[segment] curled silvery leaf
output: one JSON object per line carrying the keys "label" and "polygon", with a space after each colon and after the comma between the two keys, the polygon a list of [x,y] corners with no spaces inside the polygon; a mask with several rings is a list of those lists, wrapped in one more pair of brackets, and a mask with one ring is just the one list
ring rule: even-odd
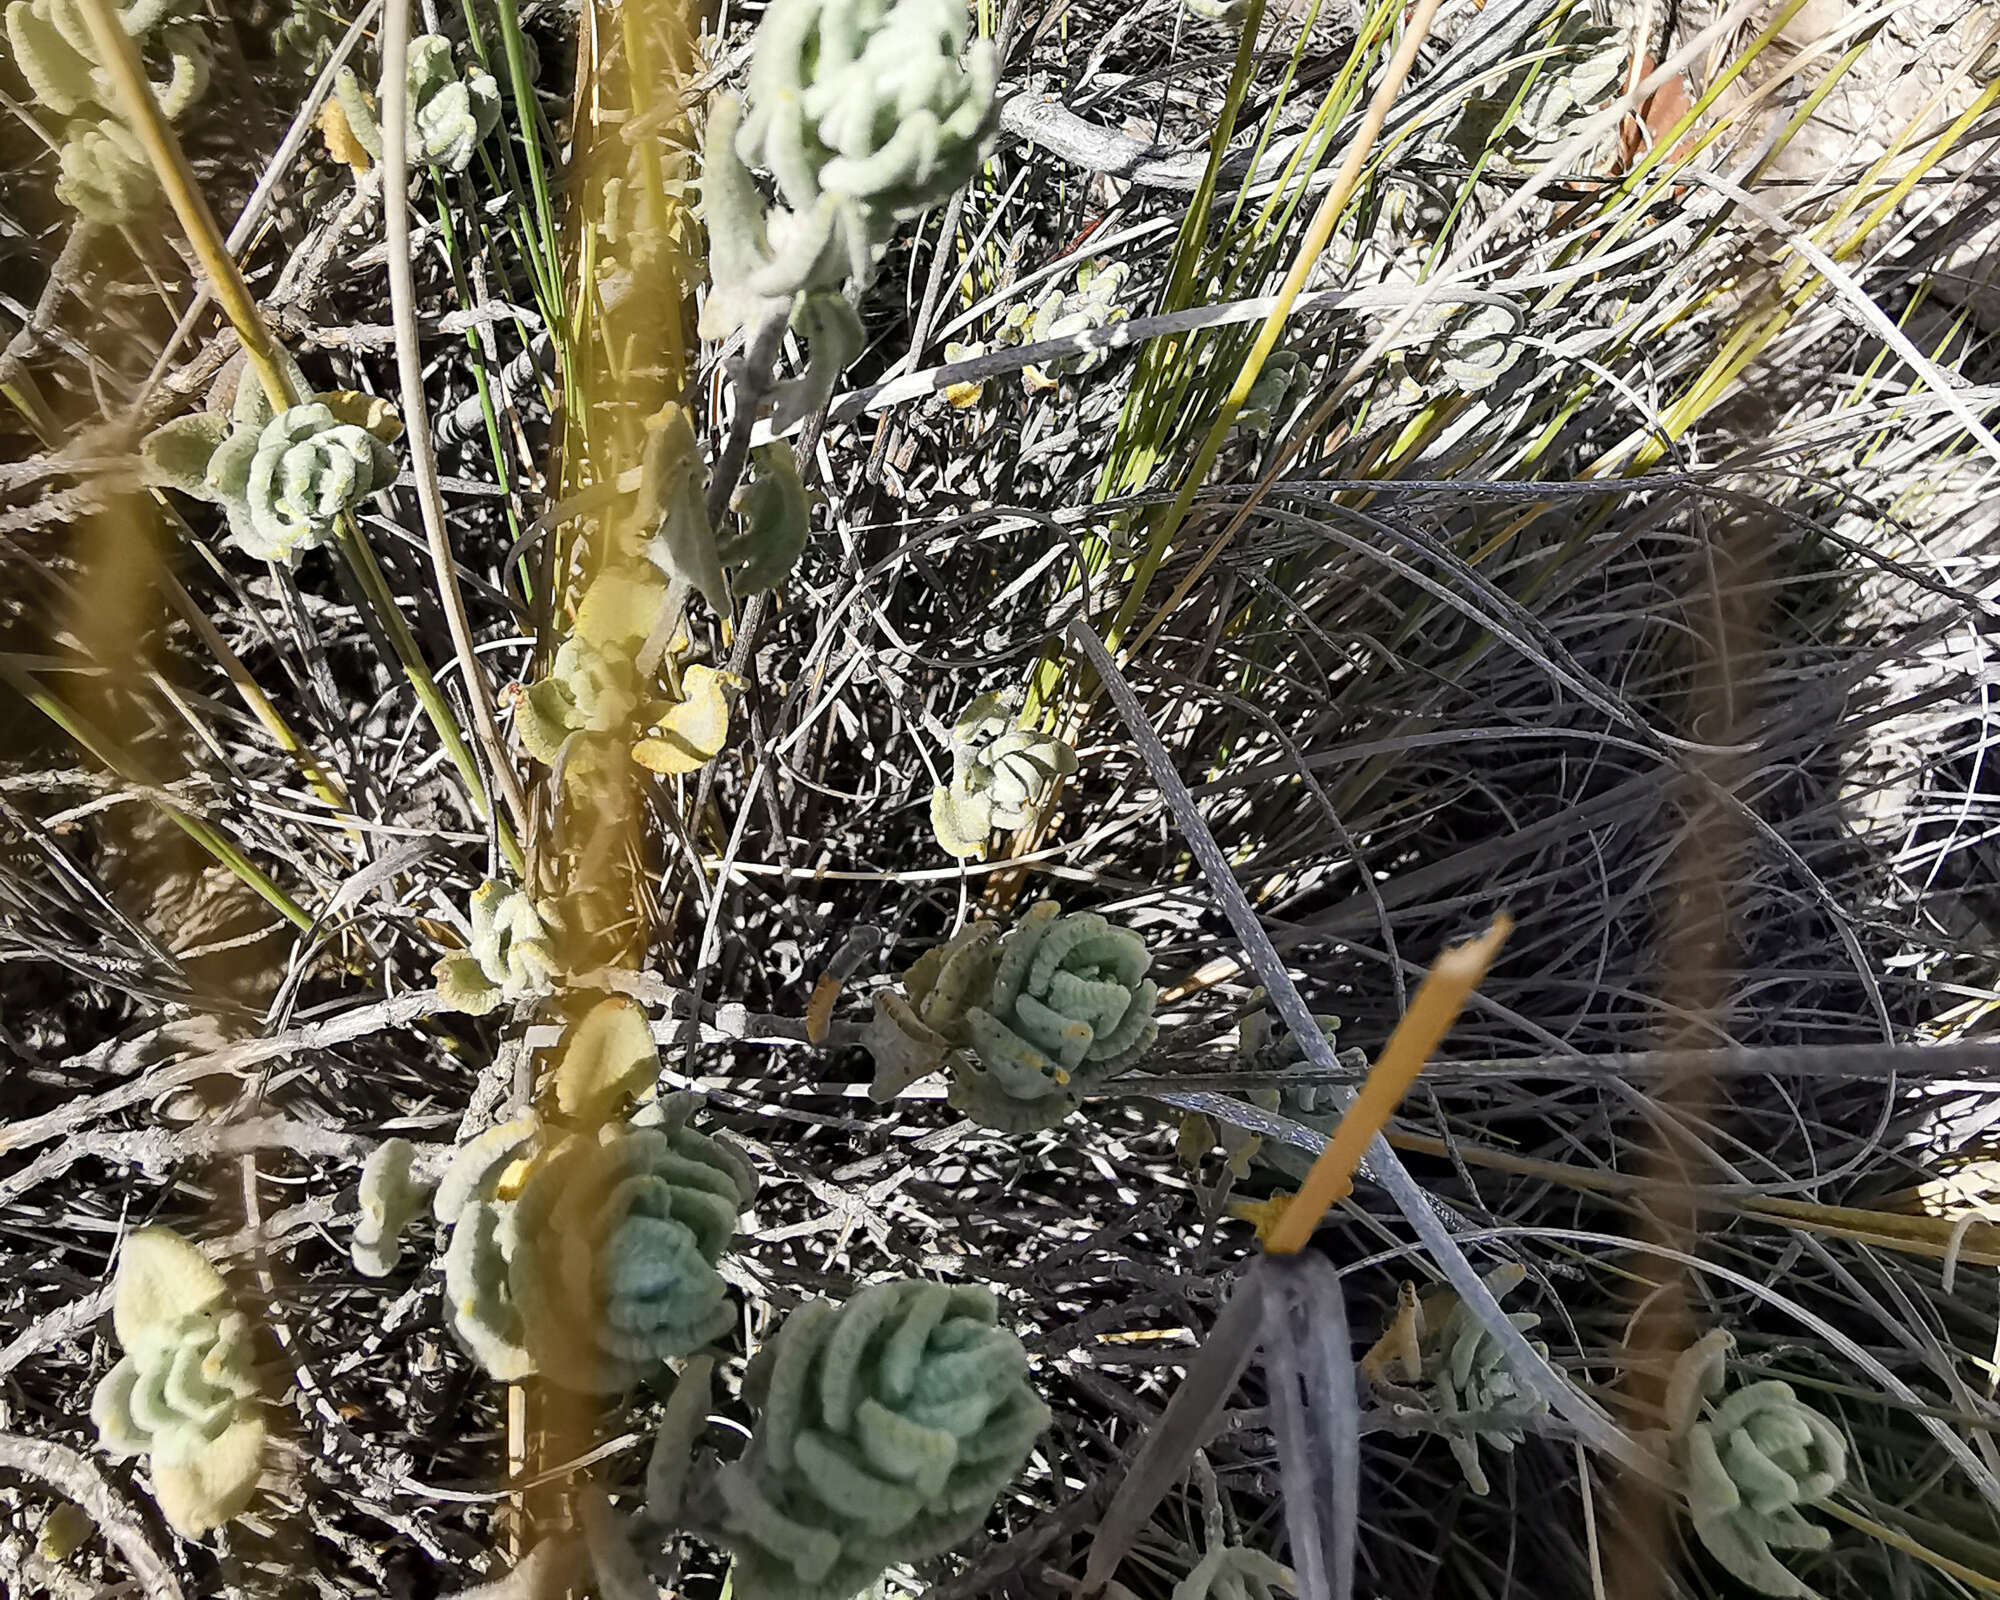
{"label": "curled silvery leaf", "polygon": [[538,1372],[569,1389],[599,1393],[616,1391],[661,1371],[666,1360],[691,1354],[728,1330],[736,1319],[716,1265],[733,1240],[739,1214],[756,1194],[757,1180],[747,1160],[734,1146],[686,1127],[695,1099],[681,1093],[661,1102],[658,1123],[643,1127],[616,1124],[564,1140],[538,1159],[522,1184],[511,1220],[510,1291]]}
{"label": "curled silvery leaf", "polygon": [[[93,111],[113,112],[118,104],[116,90],[103,66],[78,0],[15,0],[7,7],[6,22],[11,56],[38,103],[58,116],[90,116]],[[203,93],[208,81],[208,53],[201,34],[168,0],[135,0],[134,4],[113,10],[120,24],[145,56],[165,59],[166,77],[151,82],[155,101],[169,121],[177,117]]]}
{"label": "curled silvery leaf", "polygon": [[734,1589],[745,1600],[844,1600],[877,1580],[888,1567],[936,1555],[974,1534],[1048,1422],[1049,1413],[1030,1383],[1026,1357],[1016,1336],[998,1325],[997,1305],[986,1289],[904,1280],[871,1285],[842,1305],[812,1300],[792,1312],[753,1362],[744,1387],[758,1413],[750,1448],[716,1478],[724,1510],[718,1527],[697,1530],[735,1552]]}
{"label": "curled silvery leaf", "polygon": [[1682,1471],[1691,1520],[1703,1547],[1736,1578],[1761,1593],[1782,1598],[1808,1596],[1813,1592],[1772,1553],[1776,1550],[1819,1550],[1831,1542],[1826,1528],[1803,1517],[1802,1509],[1824,1503],[1847,1478],[1845,1440],[1829,1420],[1802,1402],[1787,1383],[1771,1380],[1749,1384],[1723,1397],[1727,1355],[1733,1343],[1726,1331],[1716,1330],[1681,1356],[1668,1387],[1668,1432],[1675,1463]]}
{"label": "curled silvery leaf", "polygon": [[1593,24],[1585,8],[1567,13],[1545,41],[1537,41],[1539,55],[1484,92],[1467,98],[1456,121],[1443,138],[1468,164],[1496,149],[1517,164],[1546,153],[1566,135],[1575,122],[1597,108],[1619,90],[1629,65],[1629,41],[1617,27]]}
{"label": "curled silvery leaf", "polygon": [[[859,352],[858,322],[843,295],[865,286],[893,226],[941,201],[976,171],[995,122],[996,59],[989,40],[967,44],[970,14],[960,0],[775,0],[758,27],[744,105],[722,96],[711,111],[702,181],[703,211],[711,242],[711,290],[702,310],[701,333],[711,339],[800,310],[813,357],[808,376],[780,397],[783,415],[794,418],[823,404],[839,371]],[[768,208],[749,174],[754,166],[771,172],[781,203]],[[816,292],[829,296],[808,312],[797,299]]]}
{"label": "curled silvery leaf", "polygon": [[223,1282],[195,1247],[165,1228],[145,1228],[131,1235],[122,1247],[113,1303],[114,1330],[125,1354],[96,1387],[91,1404],[91,1416],[106,1447],[118,1455],[147,1454],[159,1508],[172,1527],[195,1538],[235,1517],[249,1503],[260,1474],[265,1433],[252,1357],[252,1331],[247,1317],[231,1308]]}
{"label": "curled silvery leaf", "polygon": [[405,1227],[421,1211],[433,1185],[420,1176],[415,1167],[416,1147],[407,1139],[391,1138],[381,1142],[364,1163],[358,1194],[360,1214],[350,1245],[350,1257],[357,1271],[371,1278],[388,1276],[402,1256],[400,1237]]}
{"label": "curled silvery leaf", "polygon": [[[499,90],[492,76],[476,65],[457,67],[449,40],[431,33],[410,39],[406,59],[406,140],[411,165],[430,164],[454,173],[468,168],[479,145],[497,124],[501,106]],[[370,158],[380,161],[382,150],[377,105],[365,94],[353,70],[344,66],[336,76],[335,95],[349,133]]]}
{"label": "curled silvery leaf", "polygon": [[393,483],[396,469],[393,453],[381,437],[359,422],[344,419],[322,398],[280,411],[256,433],[245,427],[234,428],[216,451],[205,476],[208,491],[226,510],[235,542],[250,555],[269,561],[295,561],[300,553],[324,543],[333,533],[336,519],[369,495]]}
{"label": "curled silvery leaf", "polygon": [[450,1007],[478,1016],[503,1003],[541,996],[551,991],[560,969],[554,939],[559,927],[552,906],[537,903],[523,888],[490,879],[474,890],[470,903],[471,936],[468,951],[444,956],[433,969],[440,995]]}
{"label": "curled silvery leaf", "polygon": [[952,1074],[951,1104],[982,1125],[1016,1133],[1052,1126],[1077,1109],[1082,1095],[1111,1072],[1145,1054],[1155,1039],[1157,987],[1145,974],[1152,958],[1142,938],[1093,914],[1062,915],[1054,901],[1037,903],[1004,938],[989,924],[975,924],[921,958],[903,976],[903,997],[877,1003],[876,1017],[862,1039],[877,1061],[876,1098],[887,1098],[932,1065],[945,1066]]}
{"label": "curled silvery leaf", "polygon": [[[1032,344],[1061,339],[1072,339],[1127,319],[1129,313],[1116,297],[1131,269],[1124,263],[1095,260],[1078,267],[1074,289],[1067,292],[1053,288],[1039,301],[1019,329],[1018,343]],[[1103,366],[1111,356],[1109,348],[1095,347],[1023,368],[1023,385],[1031,392],[1055,388],[1063,376],[1087,374]]]}
{"label": "curled silvery leaf", "polygon": [[433,1212],[440,1226],[448,1230],[443,1265],[448,1320],[455,1333],[482,1368],[498,1381],[513,1383],[534,1371],[520,1314],[511,1294],[510,1269],[516,1238],[512,1224],[513,1204],[537,1156],[541,1139],[540,1124],[531,1115],[488,1129],[457,1147],[433,1198]]}
{"label": "curled silvery leaf", "polygon": [[[1545,1401],[1520,1377],[1499,1341],[1462,1302],[1452,1306],[1425,1357],[1431,1397],[1440,1416],[1461,1421],[1465,1430],[1447,1433],[1447,1442],[1473,1493],[1485,1495],[1490,1487],[1479,1458],[1481,1440],[1506,1453],[1524,1437],[1524,1425],[1547,1408]],[[1486,1282],[1498,1298],[1523,1277],[1520,1267],[1509,1264],[1487,1275]],[[1538,1325],[1539,1317],[1532,1313],[1511,1313],[1508,1321],[1524,1332]],[[1533,1348],[1545,1355],[1547,1347],[1537,1342]]]}
{"label": "curled silvery leaf", "polygon": [[[1491,386],[1517,362],[1523,348],[1517,339],[1521,318],[1507,306],[1498,304],[1458,305],[1447,303],[1418,315],[1398,336],[1388,355],[1392,365],[1405,366],[1426,353],[1436,358],[1438,374],[1464,393],[1475,394]],[[1426,385],[1435,386],[1435,379],[1420,380],[1405,371],[1398,384],[1402,399],[1417,404],[1429,398]]]}
{"label": "curled silvery leaf", "polygon": [[1271,1600],[1280,1595],[1296,1596],[1300,1591],[1295,1571],[1255,1548],[1224,1544],[1213,1547],[1172,1592],[1171,1600]]}
{"label": "curled silvery leaf", "polygon": [[1014,725],[1019,698],[1002,693],[981,694],[962,712],[952,730],[953,774],[950,783],[933,789],[930,814],[934,832],[944,850],[958,858],[983,856],[993,828],[1016,829],[1032,826],[1056,779],[1077,772],[1076,753],[1056,735]]}
{"label": "curled silvery leaf", "polygon": [[452,172],[465,172],[477,148],[497,124],[501,108],[499,90],[492,76],[474,64],[461,70],[454,62],[450,41],[438,35],[423,35],[410,40],[407,67],[407,99],[411,156]]}
{"label": "curled silvery leaf", "polygon": [[[1385,1332],[1358,1365],[1371,1384],[1398,1403],[1430,1411],[1446,1423],[1446,1441],[1472,1492],[1483,1495],[1491,1490],[1479,1457],[1481,1440],[1506,1453],[1524,1437],[1526,1427],[1546,1406],[1513,1368],[1503,1346],[1450,1289],[1440,1289],[1420,1298],[1412,1284],[1401,1285],[1396,1313]],[[1484,1283],[1498,1300],[1519,1284],[1526,1274],[1517,1263],[1506,1263],[1484,1275]],[[1512,1313],[1509,1321],[1524,1332],[1540,1322],[1533,1313]]]}
{"label": "curled silvery leaf", "polygon": [[73,125],[59,151],[59,174],[55,187],[56,197],[88,219],[114,227],[130,222],[150,211],[161,197],[156,176],[135,136],[118,119],[107,117],[97,123]]}

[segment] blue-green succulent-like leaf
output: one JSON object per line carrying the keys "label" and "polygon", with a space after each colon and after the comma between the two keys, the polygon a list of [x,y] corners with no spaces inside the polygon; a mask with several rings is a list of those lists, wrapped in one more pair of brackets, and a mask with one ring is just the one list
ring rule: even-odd
{"label": "blue-green succulent-like leaf", "polygon": [[735,1320],[717,1264],[733,1239],[738,1216],[754,1195],[757,1181],[747,1161],[729,1145],[685,1127],[691,1098],[677,1095],[661,1105],[661,1126],[608,1125],[596,1138],[572,1137],[537,1163],[520,1193],[508,1282],[539,1370],[550,1380],[580,1392],[613,1392],[658,1372],[669,1358],[689,1355],[728,1330]]}
{"label": "blue-green succulent-like leaf", "polygon": [[844,1600],[873,1582],[887,1567],[937,1554],[973,1534],[1049,1419],[1047,1409],[1033,1391],[1019,1341],[998,1325],[997,1308],[987,1291],[904,1280],[870,1286],[839,1307],[813,1301],[793,1312],[752,1365],[745,1391],[760,1408],[752,1447],[718,1479],[727,1511],[714,1536],[738,1554],[734,1584],[747,1600]]}
{"label": "blue-green succulent-like leaf", "polygon": [[[1828,1419],[1799,1400],[1789,1385],[1773,1379],[1749,1384],[1722,1397],[1723,1363],[1732,1342],[1724,1334],[1699,1341],[1678,1361],[1668,1394],[1669,1435],[1696,1536],[1713,1557],[1739,1580],[1762,1593],[1779,1597],[1808,1596],[1813,1592],[1772,1553],[1774,1549],[1821,1550],[1831,1541],[1826,1529],[1801,1515],[1801,1510],[1825,1502],[1846,1479],[1846,1440]],[[1701,1417],[1704,1399],[1714,1401]]]}

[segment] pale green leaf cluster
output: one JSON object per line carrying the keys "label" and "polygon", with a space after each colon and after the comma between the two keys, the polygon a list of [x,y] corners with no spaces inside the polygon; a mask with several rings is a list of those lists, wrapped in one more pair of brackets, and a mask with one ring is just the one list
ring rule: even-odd
{"label": "pale green leaf cluster", "polygon": [[510,692],[517,731],[528,754],[552,767],[564,762],[578,740],[592,740],[601,751],[616,745],[642,766],[664,775],[696,771],[719,751],[727,735],[726,675],[704,665],[691,665],[681,672],[681,697],[667,695],[656,670],[642,671],[640,660],[664,612],[668,587],[651,567],[637,564],[606,570],[584,591],[571,631],[559,647],[547,676]]}
{"label": "pale green leaf cluster", "polygon": [[[702,312],[702,336],[722,339],[740,327],[761,328],[773,315],[789,315],[810,346],[810,370],[778,392],[778,428],[823,406],[839,373],[859,353],[863,332],[849,297],[870,281],[878,254],[896,225],[941,201],[976,171],[995,121],[996,58],[987,40],[968,45],[969,13],[960,0],[774,0],[758,27],[744,106],[726,96],[712,109],[705,152],[703,211],[710,237],[712,287]],[[768,169],[779,194],[768,207],[750,169]]]}
{"label": "pale green leaf cluster", "polygon": [[1155,983],[1145,976],[1152,958],[1142,938],[1089,913],[1064,916],[1054,901],[1034,905],[1004,937],[991,923],[974,923],[921,958],[903,975],[903,992],[880,991],[864,1041],[878,1069],[870,1093],[884,1101],[926,1072],[945,1066],[952,1075],[950,1103],[984,1126],[1019,1132],[1052,1126],[1077,1109],[1083,1095],[1106,1075],[1144,1055],[1157,1036]]}
{"label": "pale green leaf cluster", "polygon": [[985,1289],[905,1280],[872,1285],[841,1305],[813,1300],[793,1311],[752,1364],[744,1390],[759,1412],[750,1449],[716,1478],[724,1510],[719,1529],[705,1530],[736,1553],[733,1585],[744,1600],[845,1600],[877,1580],[887,1567],[935,1555],[975,1533],[1050,1418],[1030,1382],[1026,1358],[1016,1335],[998,1326],[997,1306]]}
{"label": "pale green leaf cluster", "polygon": [[[238,376],[229,415],[206,411],[174,419],[153,432],[142,444],[142,459],[150,481],[214,503],[223,509],[233,541],[254,558],[295,564],[303,552],[328,542],[339,519],[368,495],[390,486],[397,472],[392,446],[402,428],[392,409],[379,399],[350,391],[321,392],[308,402],[276,410],[257,378],[246,370]],[[310,392],[295,364],[280,356],[298,392]]]}
{"label": "pale green leaf cluster", "polygon": [[[425,34],[410,39],[406,56],[406,147],[412,169],[428,164],[455,173],[467,171],[479,146],[497,124],[501,107],[500,91],[493,77],[476,64],[457,65],[449,39],[437,34]],[[335,78],[335,92],[351,133],[370,158],[379,161],[382,153],[380,125],[376,109],[352,69],[343,67]]]}
{"label": "pale green leaf cluster", "polygon": [[1267,436],[1278,418],[1287,412],[1296,391],[1308,374],[1298,353],[1291,350],[1276,350],[1271,353],[1245,398],[1233,424],[1235,430],[1260,438]]}
{"label": "pale green leaf cluster", "polygon": [[526,1118],[486,1132],[461,1147],[446,1172],[433,1207],[450,1234],[444,1260],[451,1323],[476,1359],[496,1379],[512,1382],[533,1373],[578,1392],[613,1392],[656,1374],[668,1359],[689,1355],[728,1330],[735,1320],[717,1264],[733,1240],[738,1216],[757,1191],[754,1171],[736,1147],[686,1127],[693,1097],[676,1094],[631,1121],[608,1123],[593,1133],[563,1134]]}
{"label": "pale green leaf cluster", "polygon": [[[116,94],[77,0],[12,0],[5,11],[9,53],[36,103],[55,119],[59,157],[58,198],[89,219],[112,226],[133,221],[158,202],[159,182],[136,139],[119,114]],[[155,99],[168,120],[179,116],[202,95],[208,82],[209,54],[199,29],[179,0],[137,0],[116,11],[117,20],[138,46],[151,74],[157,66],[165,73],[151,82]]]}
{"label": "pale green leaf cluster", "polygon": [[988,693],[975,698],[960,715],[951,732],[953,777],[933,791],[930,814],[934,832],[942,848],[957,858],[984,856],[993,829],[1018,829],[1032,825],[1055,780],[1078,771],[1075,753],[1062,739],[1039,730],[1016,726],[1019,694]]}
{"label": "pale green leaf cluster", "polygon": [[[1438,1415],[1455,1424],[1446,1435],[1447,1443],[1473,1493],[1488,1494],[1491,1487],[1480,1462],[1481,1441],[1506,1454],[1525,1436],[1525,1425],[1545,1410],[1547,1405],[1518,1374],[1501,1344],[1464,1302],[1456,1302],[1424,1349],[1424,1372],[1431,1402]],[[1522,1279],[1522,1269],[1510,1263],[1485,1276],[1497,1299]],[[1523,1333],[1537,1326],[1540,1318],[1532,1312],[1509,1313],[1509,1321]],[[1545,1353],[1546,1347],[1536,1341],[1535,1348]]]}
{"label": "pale green leaf cluster", "polygon": [[1172,1592],[1171,1600],[1275,1600],[1276,1595],[1295,1596],[1300,1592],[1296,1572],[1255,1547],[1221,1544],[1212,1547]]}
{"label": "pale green leaf cluster", "polygon": [[[1443,1421],[1446,1441],[1472,1492],[1483,1495],[1491,1490],[1480,1459],[1481,1441],[1508,1453],[1546,1406],[1513,1369],[1503,1347],[1452,1291],[1442,1289],[1420,1300],[1413,1285],[1404,1283],[1392,1324],[1359,1366],[1371,1382],[1401,1404],[1428,1410]],[[1484,1275],[1484,1282],[1496,1299],[1503,1298],[1526,1276],[1520,1265],[1508,1262]],[[1539,1324],[1538,1315],[1512,1312],[1509,1321],[1523,1333]]]}
{"label": "pale green leaf cluster", "polygon": [[259,1411],[250,1322],[231,1307],[222,1281],[197,1248],[165,1228],[145,1228],[128,1237],[121,1252],[113,1304],[114,1331],[125,1354],[94,1389],[90,1415],[106,1447],[117,1455],[146,1455],[157,1501],[170,1525],[195,1538],[238,1515],[252,1497],[261,1468],[265,1426]]}
{"label": "pale green leaf cluster", "polygon": [[[1061,340],[1073,340],[1129,318],[1129,310],[1116,298],[1131,270],[1125,263],[1095,259],[1078,266],[1071,289],[1052,285],[1036,302],[1011,306],[988,343],[947,343],[944,357],[950,364],[969,360],[993,350]],[[1088,374],[1102,367],[1113,353],[1106,347],[1089,347],[1022,368],[1023,387],[1031,394],[1057,387],[1065,376]],[[983,382],[954,385],[946,394],[952,404],[962,407],[972,405],[983,394]]]}
{"label": "pale green leaf cluster", "polygon": [[1593,23],[1586,7],[1571,11],[1540,44],[1539,59],[1526,63],[1479,94],[1468,97],[1443,139],[1467,164],[1495,151],[1517,165],[1527,165],[1548,152],[1573,130],[1574,123],[1599,107],[1622,88],[1629,61],[1630,42],[1617,27]]}
{"label": "pale green leaf cluster", "polygon": [[486,1014],[503,1003],[539,997],[552,991],[561,970],[556,944],[560,929],[552,905],[537,902],[523,887],[488,879],[473,892],[470,902],[470,941],[467,951],[445,955],[433,968],[439,994],[451,1008],[475,1015]]}
{"label": "pale green leaf cluster", "polygon": [[1448,303],[1428,309],[1410,321],[1386,356],[1393,371],[1423,360],[1435,360],[1435,370],[1421,378],[1400,370],[1398,395],[1408,403],[1422,403],[1438,386],[1437,377],[1467,394],[1476,394],[1493,385],[1516,363],[1524,348],[1519,339],[1520,317],[1505,306],[1493,304],[1457,305]]}
{"label": "pale green leaf cluster", "polygon": [[669,1358],[688,1356],[727,1332],[737,1319],[717,1264],[733,1240],[739,1214],[756,1194],[757,1180],[747,1160],[734,1146],[685,1127],[694,1100],[679,1094],[661,1103],[659,1126],[607,1125],[597,1136],[577,1135],[558,1143],[534,1164],[516,1202],[510,1284],[537,1369],[552,1381],[583,1392],[615,1392],[658,1372]]}
{"label": "pale green leaf cluster", "polygon": [[1691,1522],[1702,1545],[1734,1577],[1760,1593],[1785,1599],[1814,1593],[1773,1552],[1825,1549],[1831,1541],[1827,1528],[1804,1517],[1801,1510],[1826,1502],[1847,1478],[1845,1439],[1829,1420],[1800,1400],[1788,1384],[1773,1380],[1750,1383],[1724,1396],[1727,1356],[1734,1342],[1725,1330],[1716,1330],[1682,1354],[1668,1387],[1668,1440],[1683,1477]]}

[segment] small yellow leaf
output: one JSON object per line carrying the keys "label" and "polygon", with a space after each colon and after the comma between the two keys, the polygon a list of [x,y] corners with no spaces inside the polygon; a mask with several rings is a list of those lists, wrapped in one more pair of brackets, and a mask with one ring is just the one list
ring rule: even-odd
{"label": "small yellow leaf", "polygon": [[605,570],[587,586],[578,604],[573,632],[593,645],[609,648],[624,645],[630,653],[648,637],[666,600],[666,584],[654,568],[635,565]]}
{"label": "small yellow leaf", "polygon": [[1264,1201],[1233,1200],[1228,1207],[1231,1217],[1253,1223],[1259,1243],[1267,1242],[1272,1231],[1282,1218],[1295,1195],[1286,1191],[1277,1191]]}
{"label": "small yellow leaf", "polygon": [[317,124],[331,158],[348,167],[357,177],[368,172],[372,165],[371,158],[355,136],[346,113],[337,99],[329,97],[322,106],[318,115]]}
{"label": "small yellow leaf", "polygon": [[661,1061],[643,1009],[629,1000],[614,996],[601,1001],[576,1024],[563,1048],[553,1079],[557,1106],[564,1115],[576,1118],[608,1115],[624,1098],[642,1095],[656,1083]]}
{"label": "small yellow leaf", "polygon": [[329,409],[338,421],[359,426],[386,444],[393,444],[402,436],[403,426],[393,406],[385,399],[358,391],[336,390],[318,393],[314,398]]}
{"label": "small yellow leaf", "polygon": [[718,753],[728,737],[728,706],[724,691],[725,684],[734,685],[737,680],[712,668],[698,665],[686,668],[683,685],[686,697],[660,717],[649,737],[637,742],[632,753],[637,763],[663,775],[695,773]]}

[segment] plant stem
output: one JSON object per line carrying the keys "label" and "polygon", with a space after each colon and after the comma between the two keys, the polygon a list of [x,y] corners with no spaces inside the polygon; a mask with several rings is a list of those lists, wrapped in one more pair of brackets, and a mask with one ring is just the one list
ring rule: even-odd
{"label": "plant stem", "polygon": [[[396,356],[412,471],[440,602],[446,617],[476,732],[516,831],[526,831],[527,804],[499,729],[494,700],[478,655],[448,539],[423,383],[410,241],[407,142],[407,73],[390,68],[383,77],[381,126],[385,230]],[[386,62],[399,63],[407,56],[409,32],[408,0],[385,0],[382,51]],[[434,166],[430,172],[434,187],[441,188],[443,179]]]}

